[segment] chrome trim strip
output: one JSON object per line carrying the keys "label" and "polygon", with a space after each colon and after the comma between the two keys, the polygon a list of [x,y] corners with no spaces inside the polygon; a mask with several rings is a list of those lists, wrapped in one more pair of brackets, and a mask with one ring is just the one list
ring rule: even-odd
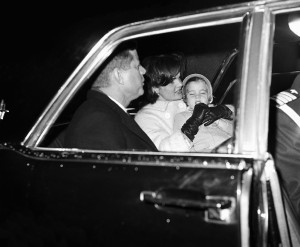
{"label": "chrome trim strip", "polygon": [[264,170],[262,171],[260,168],[264,168],[264,162],[256,165],[256,168],[260,167],[256,169],[257,177],[260,181],[260,186],[257,186],[259,196],[258,197],[257,214],[258,226],[259,228],[258,233],[259,231],[258,241],[262,241],[257,244],[263,247],[267,247],[268,241],[268,237],[269,217],[269,213],[268,209],[269,205],[268,199],[268,195],[266,178]]}
{"label": "chrome trim strip", "polygon": [[239,185],[239,187],[237,190],[237,198],[240,198],[240,216],[241,236],[241,246],[244,247],[249,247],[250,245],[250,234],[249,221],[250,197],[251,185],[253,173],[253,169],[250,169],[244,173],[243,174],[242,181],[242,185]]}
{"label": "chrome trim strip", "polygon": [[263,159],[267,150],[268,124],[269,94],[269,89],[271,78],[272,54],[272,45],[274,29],[274,17],[267,7],[262,8],[257,8],[245,18],[244,39],[244,47],[241,48],[240,63],[240,92],[237,110],[237,118],[241,121],[237,121],[235,130],[236,142],[234,149],[234,153],[252,153],[256,158]]}
{"label": "chrome trim strip", "polygon": [[278,226],[281,240],[282,242],[282,246],[286,247],[290,247],[291,245],[288,228],[287,220],[285,212],[285,210],[283,202],[283,196],[282,196],[280,184],[278,176],[275,168],[274,161],[273,159],[268,159],[266,162],[265,171],[266,177],[270,182],[271,189],[273,198],[274,200],[274,204],[277,220],[279,222]]}
{"label": "chrome trim strip", "polygon": [[194,167],[222,169],[237,170],[246,170],[253,166],[253,158],[242,155],[223,154],[225,155],[205,154],[200,156],[196,153],[169,153],[125,151],[96,151],[72,149],[56,149],[48,150],[50,149],[29,148],[21,145],[17,145],[6,143],[4,143],[0,145],[0,149],[10,150],[16,153],[27,157],[34,160],[51,161],[55,161],[57,164],[61,162],[68,162],[72,161],[77,162],[91,162],[92,165],[100,163],[118,164],[122,163],[128,165],[146,165],[169,166],[177,169],[181,167]]}
{"label": "chrome trim strip", "polygon": [[300,223],[295,215],[293,207],[291,204],[291,202],[285,190],[283,188],[282,192],[285,209],[288,225],[291,238],[291,246],[300,246]]}

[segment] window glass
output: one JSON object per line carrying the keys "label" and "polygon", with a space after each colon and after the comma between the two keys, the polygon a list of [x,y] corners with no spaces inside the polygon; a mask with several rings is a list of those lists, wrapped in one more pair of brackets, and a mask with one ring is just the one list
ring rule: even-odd
{"label": "window glass", "polygon": [[[298,16],[300,18],[300,12],[290,12],[292,13],[287,13],[276,15],[275,24],[275,30],[273,50],[273,56],[272,71],[270,93],[271,98],[270,119],[270,133],[275,133],[277,128],[277,113],[276,104],[275,100],[277,95],[282,92],[290,90],[297,76],[300,72],[300,37],[295,34],[290,28],[289,23]],[[274,156],[276,146],[274,141],[275,135],[269,135],[269,150]]]}

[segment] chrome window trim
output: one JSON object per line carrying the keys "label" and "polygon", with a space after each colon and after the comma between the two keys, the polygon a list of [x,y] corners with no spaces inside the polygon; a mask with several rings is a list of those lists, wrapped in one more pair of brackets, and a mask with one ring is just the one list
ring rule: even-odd
{"label": "chrome window trim", "polygon": [[266,162],[264,172],[265,180],[270,182],[270,185],[272,193],[277,221],[281,224],[278,224],[279,231],[280,237],[282,244],[282,246],[286,247],[290,247],[291,245],[290,233],[289,232],[287,219],[286,215],[285,208],[283,201],[282,191],[281,190],[280,183],[273,159],[269,158]]}
{"label": "chrome window trim", "polygon": [[267,151],[268,125],[269,94],[272,60],[272,49],[274,29],[274,17],[267,7],[259,7],[245,17],[245,26],[242,40],[241,53],[239,65],[239,73],[240,87],[239,96],[237,104],[237,118],[235,130],[236,144],[234,147],[234,153],[247,153],[252,154],[254,158],[264,159]]}
{"label": "chrome window trim", "polygon": [[11,150],[32,160],[56,161],[55,164],[62,164],[72,162],[78,163],[85,162],[90,163],[91,168],[92,167],[97,164],[101,164],[105,163],[112,164],[122,164],[130,166],[134,166],[138,165],[149,166],[172,167],[175,169],[179,169],[182,167],[229,170],[247,170],[253,167],[254,160],[251,157],[243,155],[222,154],[214,155],[208,153],[200,156],[195,153],[150,152],[122,151],[118,152],[112,151],[103,151],[71,149],[60,149],[38,148],[28,148],[22,145],[16,145],[9,143],[3,143],[1,147],[7,150]]}
{"label": "chrome window trim", "polygon": [[299,0],[288,0],[284,1],[275,1],[269,4],[268,6],[271,11],[275,14],[287,13],[290,12],[298,10],[300,10],[300,6]]}
{"label": "chrome window trim", "polygon": [[251,186],[253,174],[253,169],[250,169],[243,173],[242,178],[243,183],[241,187],[240,184],[238,189],[237,187],[237,198],[240,198],[240,217],[241,237],[241,247],[249,247],[250,245],[250,239],[249,218],[250,212],[249,213],[250,204],[249,206],[250,199],[249,201],[250,196]]}

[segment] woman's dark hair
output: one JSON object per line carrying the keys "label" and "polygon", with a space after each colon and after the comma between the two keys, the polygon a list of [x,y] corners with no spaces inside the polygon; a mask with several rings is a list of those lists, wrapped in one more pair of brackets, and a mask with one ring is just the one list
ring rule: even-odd
{"label": "woman's dark hair", "polygon": [[184,55],[180,53],[175,53],[171,54],[165,54],[147,57],[143,60],[142,65],[146,69],[145,80],[145,92],[147,101],[152,104],[156,102],[159,96],[158,94],[153,91],[153,88],[157,88],[162,86],[166,86],[170,83],[172,83],[178,73],[182,75],[185,68],[185,62]]}

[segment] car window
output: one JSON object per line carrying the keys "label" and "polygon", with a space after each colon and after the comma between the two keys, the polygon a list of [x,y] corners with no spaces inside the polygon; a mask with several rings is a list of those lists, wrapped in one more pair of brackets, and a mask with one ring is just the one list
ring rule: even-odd
{"label": "car window", "polygon": [[[182,81],[188,75],[195,73],[200,73],[207,77],[210,81],[213,87],[213,104],[217,104],[224,103],[233,107],[229,109],[234,109],[235,105],[234,92],[237,80],[236,71],[237,62],[238,58],[239,44],[240,23],[220,25],[174,32],[170,32],[157,35],[146,36],[135,40],[138,45],[138,53],[141,62],[146,57],[153,55],[157,55],[165,53],[179,53],[183,54],[186,60],[185,67],[182,72],[181,77]],[[87,92],[96,78],[101,69],[100,67],[87,81],[65,108],[47,134],[39,146],[44,147],[51,147],[52,145],[66,128],[71,120],[74,113],[81,103],[85,100]],[[129,108],[133,119],[137,111],[145,105],[145,95],[143,95],[130,103]]]}

